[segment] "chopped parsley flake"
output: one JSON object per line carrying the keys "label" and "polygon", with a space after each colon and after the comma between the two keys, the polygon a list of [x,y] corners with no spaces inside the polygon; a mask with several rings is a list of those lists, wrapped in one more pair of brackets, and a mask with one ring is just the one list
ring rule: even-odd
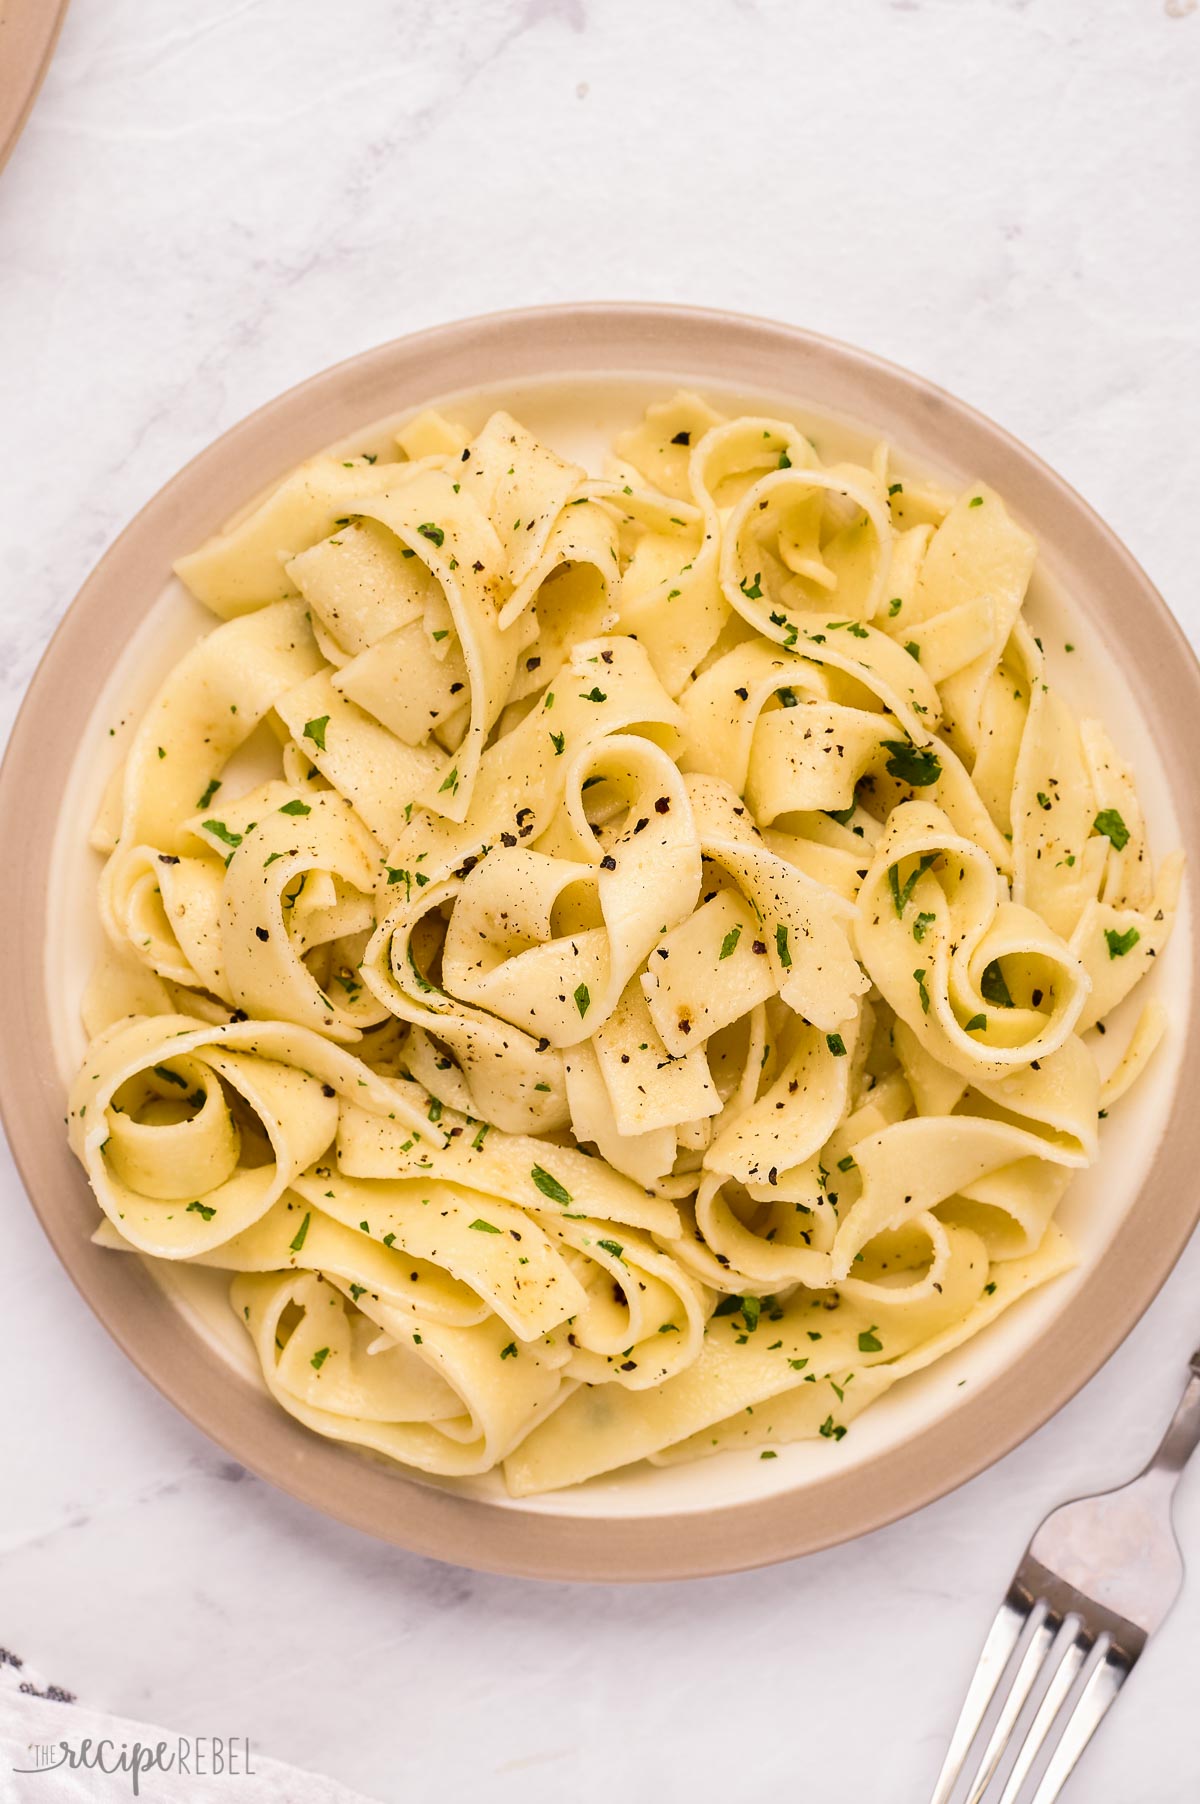
{"label": "chopped parsley flake", "polygon": [[533,1165],[531,1172],[531,1177],[534,1184],[540,1192],[551,1200],[563,1206],[569,1205],[573,1199],[571,1195],[561,1183],[554,1176],[539,1165]]}
{"label": "chopped parsley flake", "polygon": [[[888,883],[897,917],[902,917],[914,891],[918,879],[935,864],[940,854],[934,852],[921,855],[917,868],[913,871],[903,885],[900,884],[898,865],[890,865],[888,871]],[[920,941],[924,936],[924,930],[919,935],[914,930],[914,937]],[[935,918],[931,915],[918,917],[930,922]]]}
{"label": "chopped parsley flake", "polygon": [[1125,956],[1139,941],[1141,937],[1139,930],[1131,927],[1123,933],[1113,929],[1105,929],[1105,937],[1110,959]]}
{"label": "chopped parsley flake", "polygon": [[1108,838],[1116,851],[1122,851],[1130,839],[1130,833],[1120,813],[1114,809],[1106,809],[1097,814],[1093,822],[1093,831]]}
{"label": "chopped parsley flake", "polygon": [[889,753],[885,767],[888,774],[913,787],[928,787],[936,783],[941,775],[941,763],[933,749],[918,750],[911,742],[907,741],[882,741],[882,749]]}
{"label": "chopped parsley flake", "polygon": [[1015,1006],[1004,976],[999,960],[994,960],[984,970],[980,984],[980,991],[984,1001],[993,1006],[1011,1008]]}

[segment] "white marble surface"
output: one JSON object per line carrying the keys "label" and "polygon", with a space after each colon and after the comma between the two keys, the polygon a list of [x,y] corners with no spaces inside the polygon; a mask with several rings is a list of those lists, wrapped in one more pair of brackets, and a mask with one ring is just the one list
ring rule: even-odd
{"label": "white marble surface", "polygon": [[[0,186],[0,714],[7,726],[45,641],[86,571],[123,523],[178,465],[246,410],[318,367],[384,338],[463,313],[551,299],[628,297],[699,301],[780,316],[862,343],[935,377],[1020,433],[1109,517],[1199,638],[1194,541],[1199,344],[1200,12],[1183,0],[361,0],[337,8],[322,0],[75,0],[45,91]],[[1200,1335],[1200,1248],[1196,1245],[1111,1365],[1046,1430],[959,1494],[869,1540],[773,1571],[708,1583],[610,1591],[516,1583],[448,1569],[371,1544],[246,1477],[157,1397],[107,1341],[57,1267],[7,1162],[0,1168],[5,1356],[0,1365],[0,1637],[91,1702],[195,1732],[249,1734],[264,1752],[323,1770],[376,1796],[654,1802],[778,1785],[816,1804],[924,1798],[987,1620],[1029,1528],[1061,1496],[1121,1477],[1146,1455]],[[1096,1804],[1185,1804],[1200,1788],[1194,1697],[1200,1645],[1200,1476],[1192,1474],[1177,1509],[1195,1578],[1105,1730],[1072,1796]]]}

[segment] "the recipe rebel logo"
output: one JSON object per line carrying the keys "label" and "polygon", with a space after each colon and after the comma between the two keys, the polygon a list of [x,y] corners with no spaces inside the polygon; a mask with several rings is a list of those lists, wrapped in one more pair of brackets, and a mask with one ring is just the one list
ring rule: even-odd
{"label": "the recipe rebel logo", "polygon": [[61,1739],[29,1745],[28,1765],[12,1767],[13,1772],[32,1776],[60,1771],[96,1772],[107,1776],[126,1775],[133,1798],[142,1796],[142,1781],[153,1773],[221,1780],[255,1776],[249,1737],[180,1736],[148,1743],[100,1738]]}

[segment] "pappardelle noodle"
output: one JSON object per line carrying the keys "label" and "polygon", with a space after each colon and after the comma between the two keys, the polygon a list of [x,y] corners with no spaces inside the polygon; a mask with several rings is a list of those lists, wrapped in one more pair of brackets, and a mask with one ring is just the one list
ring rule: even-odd
{"label": "pappardelle noodle", "polygon": [[986,485],[954,495],[895,471],[883,446],[866,464],[830,462],[786,419],[724,416],[683,392],[649,409],[593,477],[498,411],[473,438],[436,413],[308,462],[176,569],[220,622],[174,665],[133,736],[95,827],[107,954],[86,995],[87,1056],[70,1095],[70,1139],[103,1208],[102,1245],[220,1270],[273,1398],[307,1428],[442,1476],[501,1469],[515,1496],[564,1487],[643,1459],[662,1463],[815,1437],[838,1444],[862,1408],[1073,1263],[1055,1212],[1073,1171],[1097,1159],[1099,1120],[1144,1065],[1164,1026],[1150,1003],[1120,1049],[1098,1036],[1166,944],[1180,882],[1178,854],[1153,871],[1132,775],[1097,720],[1075,720],[1021,611],[1036,547]]}

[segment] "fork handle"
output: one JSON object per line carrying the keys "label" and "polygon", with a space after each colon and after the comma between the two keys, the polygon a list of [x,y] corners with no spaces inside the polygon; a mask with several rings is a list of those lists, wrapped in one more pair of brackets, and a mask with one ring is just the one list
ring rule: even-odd
{"label": "fork handle", "polygon": [[1145,1469],[1146,1473],[1159,1472],[1169,1477],[1173,1487],[1188,1460],[1200,1442],[1200,1348],[1192,1356],[1190,1363],[1191,1375],[1160,1445]]}

